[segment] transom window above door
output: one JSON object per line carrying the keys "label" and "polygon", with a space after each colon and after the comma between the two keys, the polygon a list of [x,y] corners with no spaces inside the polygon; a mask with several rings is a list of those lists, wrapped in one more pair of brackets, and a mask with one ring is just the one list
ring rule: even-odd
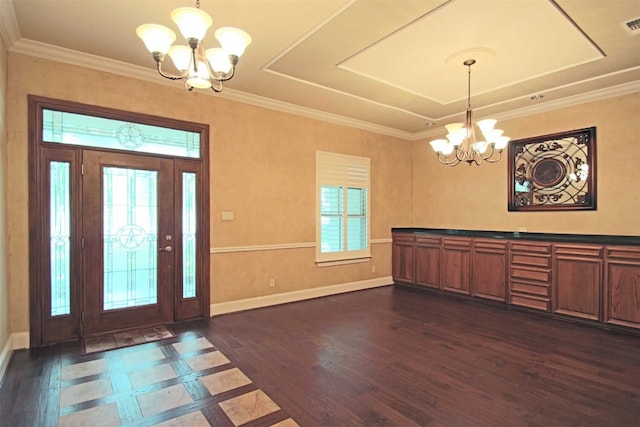
{"label": "transom window above door", "polygon": [[42,141],[47,142],[58,143],[105,149],[130,151],[179,157],[197,158],[201,157],[200,133],[113,119],[48,109],[43,109]]}

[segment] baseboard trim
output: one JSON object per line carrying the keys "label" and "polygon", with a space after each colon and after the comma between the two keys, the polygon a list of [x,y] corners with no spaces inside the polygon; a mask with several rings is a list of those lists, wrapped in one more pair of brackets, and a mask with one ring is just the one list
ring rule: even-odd
{"label": "baseboard trim", "polygon": [[29,348],[29,332],[18,332],[10,335],[7,340],[0,354],[0,385],[2,385],[7,368],[12,355],[13,351],[18,349]]}
{"label": "baseboard trim", "polygon": [[379,278],[322,287],[284,293],[259,297],[250,298],[234,301],[210,304],[210,312],[212,317],[218,315],[288,303],[344,293],[392,285],[393,281],[391,276]]}

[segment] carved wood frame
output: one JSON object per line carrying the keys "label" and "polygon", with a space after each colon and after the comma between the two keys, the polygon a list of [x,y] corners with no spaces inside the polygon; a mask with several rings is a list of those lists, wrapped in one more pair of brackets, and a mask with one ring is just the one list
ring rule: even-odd
{"label": "carved wood frame", "polygon": [[508,146],[508,211],[552,211],[575,210],[596,210],[596,127],[591,127],[511,141]]}

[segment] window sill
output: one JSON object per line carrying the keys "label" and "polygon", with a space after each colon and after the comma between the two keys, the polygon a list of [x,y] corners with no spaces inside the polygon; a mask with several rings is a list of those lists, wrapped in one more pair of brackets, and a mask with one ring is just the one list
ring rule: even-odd
{"label": "window sill", "polygon": [[326,261],[316,261],[316,267],[327,267],[352,264],[368,262],[373,258],[370,256],[365,257],[361,257],[352,259],[346,259]]}

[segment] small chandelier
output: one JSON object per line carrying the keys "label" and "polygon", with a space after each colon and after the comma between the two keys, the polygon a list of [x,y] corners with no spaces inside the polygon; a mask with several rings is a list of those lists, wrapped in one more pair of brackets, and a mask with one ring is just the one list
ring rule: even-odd
{"label": "small chandelier", "polygon": [[[184,7],[176,9],[171,13],[171,17],[186,40],[188,45],[172,45],[176,38],[175,32],[165,26],[154,24],[145,24],[138,27],[136,33],[143,41],[156,62],[158,71],[161,76],[171,80],[184,80],[186,88],[190,91],[194,88],[203,89],[211,88],[214,92],[221,92],[223,82],[231,79],[234,75],[239,58],[243,54],[245,49],[251,42],[251,37],[245,31],[231,27],[224,27],[217,30],[214,35],[221,44],[221,48],[210,48],[205,50],[202,41],[208,29],[212,24],[212,19],[208,14],[200,9],[200,1],[196,0],[196,7]],[[161,67],[167,53],[181,74],[175,75],[164,72]]]}
{"label": "small chandelier", "polygon": [[468,68],[468,103],[465,123],[453,123],[444,125],[448,132],[447,139],[437,139],[430,142],[431,146],[437,154],[440,163],[454,167],[464,161],[470,165],[474,163],[478,165],[483,161],[494,163],[500,160],[502,152],[511,138],[502,135],[504,130],[494,129],[497,120],[487,119],[477,122],[485,141],[477,141],[472,118],[472,112],[470,100],[470,90],[471,66],[476,62],[473,58],[463,62]]}

